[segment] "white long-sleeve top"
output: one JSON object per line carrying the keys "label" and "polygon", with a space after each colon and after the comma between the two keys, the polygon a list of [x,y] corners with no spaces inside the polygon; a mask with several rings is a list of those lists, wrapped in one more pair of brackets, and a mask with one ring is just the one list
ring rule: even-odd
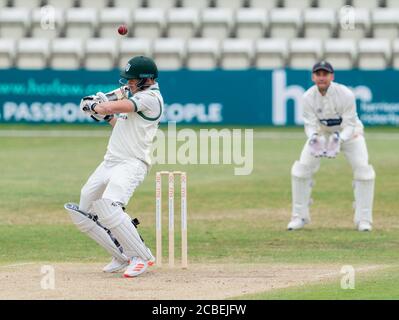
{"label": "white long-sleeve top", "polygon": [[104,157],[104,161],[121,161],[133,158],[141,160],[149,166],[151,165],[151,159],[150,154],[153,141],[157,131],[162,113],[164,104],[162,96],[157,83],[148,88],[135,94],[129,98],[132,102],[134,107],[133,111],[128,113],[120,114],[114,127],[108,144],[107,151]]}
{"label": "white long-sleeve top", "polygon": [[310,138],[315,133],[324,134],[328,134],[339,131],[342,141],[347,141],[357,134],[363,134],[363,126],[357,114],[355,97],[352,91],[344,85],[333,82],[332,81],[326,93],[323,97],[315,84],[303,94],[303,116],[306,135]]}

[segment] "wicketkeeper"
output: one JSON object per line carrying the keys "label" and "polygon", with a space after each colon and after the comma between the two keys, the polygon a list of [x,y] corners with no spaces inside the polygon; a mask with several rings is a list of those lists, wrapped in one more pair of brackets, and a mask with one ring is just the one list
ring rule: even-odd
{"label": "wicketkeeper", "polygon": [[130,217],[124,210],[136,188],[142,183],[148,172],[151,163],[150,154],[152,143],[157,131],[163,108],[163,100],[156,80],[158,76],[157,66],[152,59],[142,56],[138,56],[131,59],[121,73],[121,87],[107,94],[101,93],[83,98],[80,105],[82,111],[94,119],[107,121],[113,128],[104,159],[82,188],[79,205],[69,203],[64,205],[78,229],[85,233],[112,255],[113,259],[102,271],[109,272],[116,272],[125,269],[124,277],[134,277],[144,272],[156,260],[137,231],[138,220]]}
{"label": "wicketkeeper", "polygon": [[291,230],[302,229],[310,220],[309,207],[311,199],[312,183],[312,177],[318,171],[321,157],[335,158],[341,150],[352,167],[355,204],[354,224],[359,231],[372,231],[372,209],[373,205],[375,173],[373,168],[368,162],[368,153],[363,132],[363,126],[357,115],[355,96],[346,86],[334,82],[334,70],[330,63],[322,61],[314,65],[312,72],[312,79],[315,84],[303,94],[303,111],[305,131],[308,138],[302,151],[299,161],[295,162],[291,169],[292,181],[292,218],[287,228]]}

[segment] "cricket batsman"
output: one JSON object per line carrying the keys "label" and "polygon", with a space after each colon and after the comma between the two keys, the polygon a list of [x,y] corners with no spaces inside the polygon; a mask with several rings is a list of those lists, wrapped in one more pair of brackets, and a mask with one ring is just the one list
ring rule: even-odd
{"label": "cricket batsman", "polygon": [[152,59],[142,56],[138,56],[129,60],[125,68],[121,73],[121,87],[106,94],[99,92],[95,95],[84,97],[80,105],[82,111],[98,121],[107,121],[113,128],[103,161],[96,169],[82,188],[79,205],[68,202],[65,206],[77,228],[85,233],[100,245],[113,257],[111,262],[103,268],[103,272],[116,272],[125,269],[124,277],[134,277],[139,275],[155,262],[155,258],[144,242],[137,230],[138,220],[130,217],[124,210],[135,190],[144,180],[151,166],[150,154],[152,143],[157,131],[163,108],[163,101],[157,81],[158,71],[156,64]]}
{"label": "cricket batsman", "polygon": [[302,151],[299,161],[295,161],[291,169],[292,183],[292,218],[288,225],[287,230],[294,230],[300,229],[310,222],[309,206],[311,201],[312,177],[319,170],[321,157],[335,158],[341,150],[352,167],[355,205],[354,223],[358,231],[372,231],[372,211],[373,205],[375,173],[373,168],[368,161],[368,153],[363,132],[363,126],[357,115],[355,96],[346,86],[334,82],[334,71],[332,65],[324,60],[312,66],[312,79],[315,85],[306,91],[303,96],[303,112],[305,132],[308,138]]}

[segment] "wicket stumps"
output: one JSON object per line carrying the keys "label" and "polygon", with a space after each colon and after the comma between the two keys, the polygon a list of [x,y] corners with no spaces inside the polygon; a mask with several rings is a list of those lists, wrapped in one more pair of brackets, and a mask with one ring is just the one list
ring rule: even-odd
{"label": "wicket stumps", "polygon": [[174,205],[175,183],[175,176],[180,176],[181,188],[180,192],[181,202],[181,258],[182,268],[188,268],[187,243],[187,177],[186,172],[178,171],[160,171],[156,173],[156,263],[160,268],[162,265],[162,175],[168,176],[168,212],[169,222],[168,227],[169,233],[168,238],[169,236],[169,267],[173,268],[175,264],[174,260],[175,256],[174,249],[175,249],[174,240]]}

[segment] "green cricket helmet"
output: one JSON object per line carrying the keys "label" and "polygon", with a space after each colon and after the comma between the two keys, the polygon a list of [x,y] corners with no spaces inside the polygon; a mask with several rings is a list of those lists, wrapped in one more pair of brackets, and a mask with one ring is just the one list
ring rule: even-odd
{"label": "green cricket helmet", "polygon": [[154,79],[158,78],[158,69],[154,61],[150,58],[143,56],[136,56],[129,60],[125,67],[121,72],[120,76],[126,80],[135,79]]}

